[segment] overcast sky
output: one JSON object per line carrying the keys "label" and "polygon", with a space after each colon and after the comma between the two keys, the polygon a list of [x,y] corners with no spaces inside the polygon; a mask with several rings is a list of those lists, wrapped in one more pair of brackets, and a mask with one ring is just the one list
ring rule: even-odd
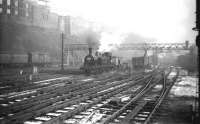
{"label": "overcast sky", "polygon": [[49,4],[52,10],[53,11],[58,13],[62,15],[81,16],[86,19],[92,21],[102,24],[107,26],[114,27],[116,34],[125,33],[129,33],[131,32],[137,35],[147,38],[156,39],[156,42],[185,42],[185,40],[189,40],[189,41],[193,42],[195,38],[195,32],[191,30],[195,24],[195,0],[50,0]]}

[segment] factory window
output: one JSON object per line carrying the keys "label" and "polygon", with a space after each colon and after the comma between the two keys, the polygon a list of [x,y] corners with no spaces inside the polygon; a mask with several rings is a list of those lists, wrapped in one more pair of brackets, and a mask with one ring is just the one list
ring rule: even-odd
{"label": "factory window", "polygon": [[10,14],[11,13],[10,9],[7,9],[7,14]]}
{"label": "factory window", "polygon": [[4,12],[3,11],[2,7],[1,9],[0,7],[0,13]]}
{"label": "factory window", "polygon": [[18,10],[15,10],[15,15],[18,15]]}
{"label": "factory window", "polygon": [[18,7],[18,0],[15,1],[15,6]]}
{"label": "factory window", "polygon": [[28,7],[28,3],[25,4],[25,5],[28,10],[29,5]]}
{"label": "factory window", "polygon": [[29,14],[27,10],[26,11],[25,16],[29,16]]}
{"label": "factory window", "polygon": [[3,0],[0,0],[0,4],[4,3],[3,2]]}
{"label": "factory window", "polygon": [[7,0],[7,4],[9,7],[10,3],[10,0]]}

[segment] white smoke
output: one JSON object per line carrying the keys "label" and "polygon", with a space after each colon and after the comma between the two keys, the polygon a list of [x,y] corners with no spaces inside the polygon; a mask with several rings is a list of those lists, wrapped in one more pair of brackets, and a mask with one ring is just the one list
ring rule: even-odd
{"label": "white smoke", "polygon": [[[186,37],[189,41],[190,40],[194,39],[192,33],[192,24],[188,25],[188,20],[192,20],[195,10],[194,0],[116,0],[59,0],[50,0],[50,8],[60,14],[65,15],[79,15],[89,20],[102,23],[107,25],[116,27],[124,32],[131,32],[146,37],[151,37],[156,39],[160,42],[176,42],[185,41]],[[193,14],[188,8],[188,4],[192,6],[190,8],[194,9]],[[189,36],[186,34],[190,34]]]}
{"label": "white smoke", "polygon": [[107,52],[115,49],[122,43],[124,39],[124,35],[122,35],[122,34],[118,32],[113,32],[115,33],[111,32],[102,32],[101,35],[99,50],[97,51],[103,52],[107,51]]}

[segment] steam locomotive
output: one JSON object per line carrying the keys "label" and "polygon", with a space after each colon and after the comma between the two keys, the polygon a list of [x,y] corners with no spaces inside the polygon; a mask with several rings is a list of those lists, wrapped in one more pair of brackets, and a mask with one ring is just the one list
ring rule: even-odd
{"label": "steam locomotive", "polygon": [[103,52],[105,53],[96,52],[94,57],[92,54],[92,48],[89,48],[89,53],[86,57],[85,55],[84,62],[83,66],[80,69],[84,71],[87,74],[98,72],[100,72],[112,70],[118,68],[120,66],[120,62],[119,58],[118,58],[114,56],[111,56],[113,55],[109,52]]}

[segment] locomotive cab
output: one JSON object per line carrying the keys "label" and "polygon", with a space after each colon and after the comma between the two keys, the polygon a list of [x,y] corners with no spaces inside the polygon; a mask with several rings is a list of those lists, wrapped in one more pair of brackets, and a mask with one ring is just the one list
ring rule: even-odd
{"label": "locomotive cab", "polygon": [[92,55],[92,48],[89,48],[89,53],[86,57],[85,55],[84,61],[84,65],[83,68],[80,69],[82,69],[86,72],[84,73],[90,74],[91,70],[92,70],[95,63],[94,62],[94,57]]}

